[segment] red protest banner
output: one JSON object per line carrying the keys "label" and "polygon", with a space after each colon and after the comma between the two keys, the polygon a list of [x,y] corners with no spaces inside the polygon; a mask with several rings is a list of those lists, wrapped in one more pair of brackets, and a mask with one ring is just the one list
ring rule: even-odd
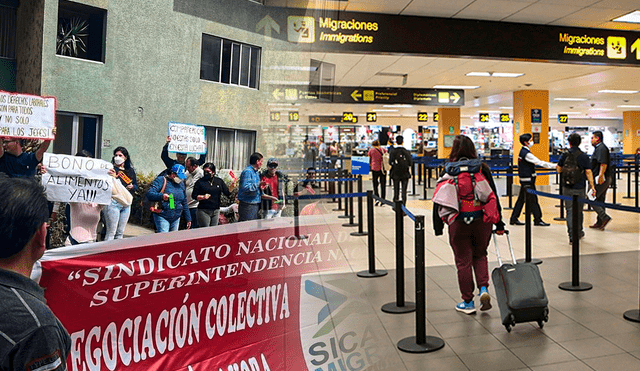
{"label": "red protest banner", "polygon": [[[256,222],[156,235],[97,244],[81,245],[48,251],[40,262],[42,271],[40,283],[45,288],[48,304],[70,333],[73,342],[67,368],[74,371],[117,370],[304,370],[309,367],[305,357],[313,359],[313,343],[311,353],[302,349],[306,332],[314,338],[334,332],[325,319],[332,311],[318,283],[301,277],[325,270],[345,267],[344,253],[337,245],[341,237],[333,234],[327,225],[303,225],[300,230],[309,237],[302,239],[295,237],[288,221],[283,219],[264,224],[269,226],[256,229]],[[301,292],[306,290],[310,298],[318,302],[319,316],[301,316]],[[327,363],[330,357],[317,357]],[[344,347],[354,353],[356,347]],[[317,360],[311,359],[311,365],[318,365]]]}

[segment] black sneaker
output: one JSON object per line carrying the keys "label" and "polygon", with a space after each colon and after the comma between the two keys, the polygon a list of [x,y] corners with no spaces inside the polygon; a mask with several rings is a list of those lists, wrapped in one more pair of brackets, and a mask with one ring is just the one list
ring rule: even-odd
{"label": "black sneaker", "polygon": [[513,220],[510,220],[510,225],[525,225],[525,223],[520,221],[517,219]]}

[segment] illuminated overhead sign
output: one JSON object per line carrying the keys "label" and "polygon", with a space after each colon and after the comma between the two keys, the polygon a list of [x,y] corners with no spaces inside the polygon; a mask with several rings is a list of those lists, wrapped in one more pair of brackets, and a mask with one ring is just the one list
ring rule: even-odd
{"label": "illuminated overhead sign", "polygon": [[[346,121],[343,121],[343,116],[339,116],[315,115],[311,115],[313,116],[309,116],[309,122],[312,123],[343,123]],[[347,122],[350,123],[356,123],[358,122],[358,118],[357,116],[353,116],[351,121]]]}
{"label": "illuminated overhead sign", "polygon": [[350,12],[325,9],[286,8],[265,6],[252,2],[240,2],[236,0],[173,0],[173,10],[258,34],[287,43],[282,46],[288,50],[304,52],[356,52],[391,53],[467,57],[482,57],[510,59],[569,62],[573,63],[640,66],[640,32],[634,31],[569,27],[490,21]]}
{"label": "illuminated overhead sign", "polygon": [[318,86],[281,85],[283,86],[273,86],[269,96],[272,101],[295,103],[311,102],[318,103],[345,103],[368,104],[405,104],[431,106],[464,106],[464,90],[452,89],[427,89],[368,87],[370,88],[335,86],[336,87]]}
{"label": "illuminated overhead sign", "polygon": [[377,122],[377,113],[375,112],[367,112],[366,117],[366,121],[369,122]]}
{"label": "illuminated overhead sign", "polygon": [[489,122],[490,118],[490,117],[489,113],[480,113],[479,116],[479,122],[484,123]]}
{"label": "illuminated overhead sign", "polygon": [[434,112],[433,117],[435,123],[436,121],[436,124],[439,120],[439,114],[438,112]]}
{"label": "illuminated overhead sign", "polygon": [[568,115],[566,114],[559,114],[558,117],[558,123],[564,124],[568,124]]}
{"label": "illuminated overhead sign", "polygon": [[295,122],[299,121],[299,112],[295,112],[289,112],[289,121],[291,122]]}
{"label": "illuminated overhead sign", "polygon": [[424,112],[420,112],[417,114],[417,118],[418,122],[427,122],[428,120],[428,113]]}
{"label": "illuminated overhead sign", "polygon": [[503,123],[509,123],[510,121],[510,115],[508,114],[502,114],[501,112],[500,117],[500,122]]}
{"label": "illuminated overhead sign", "polygon": [[270,112],[270,121],[280,121],[281,118],[280,113],[281,112],[277,112],[273,111],[274,112]]}

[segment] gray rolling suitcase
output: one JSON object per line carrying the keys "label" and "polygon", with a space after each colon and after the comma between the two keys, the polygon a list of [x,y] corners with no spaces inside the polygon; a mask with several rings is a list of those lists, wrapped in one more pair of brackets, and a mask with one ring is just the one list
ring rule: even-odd
{"label": "gray rolling suitcase", "polygon": [[532,263],[517,263],[513,251],[509,237],[508,231],[505,231],[513,264],[507,263],[503,264],[500,255],[497,238],[494,231],[493,237],[499,264],[492,272],[492,278],[503,325],[510,333],[511,327],[519,323],[536,321],[541,329],[548,320],[548,301],[538,267]]}

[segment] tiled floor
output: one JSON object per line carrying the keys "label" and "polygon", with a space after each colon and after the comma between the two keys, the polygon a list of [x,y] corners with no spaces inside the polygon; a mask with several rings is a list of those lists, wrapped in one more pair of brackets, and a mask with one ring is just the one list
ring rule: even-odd
{"label": "tiled floor", "polygon": [[[461,300],[447,235],[435,237],[431,225],[431,206],[429,201],[421,201],[421,196],[409,197],[408,207],[415,215],[426,215],[426,297],[427,319],[426,334],[444,339],[445,347],[431,353],[413,354],[396,350],[398,340],[415,335],[416,314],[386,314],[379,309],[384,303],[395,302],[396,288],[394,215],[389,207],[375,207],[376,268],[389,270],[387,276],[367,279],[357,278],[354,272],[367,269],[367,237],[352,237],[342,244],[352,272],[337,273],[341,278],[359,284],[361,288],[359,316],[350,319],[352,328],[373,328],[375,355],[367,365],[367,370],[526,370],[546,371],[557,370],[627,370],[640,369],[640,324],[625,320],[622,315],[627,310],[639,308],[640,214],[610,211],[613,220],[605,231],[589,229],[587,225],[596,221],[594,212],[585,212],[585,238],[581,240],[580,280],[594,285],[591,291],[575,292],[559,290],[558,283],[571,281],[571,251],[564,222],[552,220],[559,215],[558,200],[540,198],[544,220],[553,224],[548,227],[532,227],[532,255],[543,260],[540,268],[550,303],[549,321],[542,330],[534,323],[517,324],[509,334],[501,323],[493,291],[494,309],[467,316],[454,310],[454,305]],[[415,296],[413,222],[405,217],[405,300],[412,301]],[[516,258],[524,258],[524,226],[509,226]],[[335,217],[335,230],[355,230],[341,226],[343,219],[337,219],[337,211],[325,216],[330,224]],[[492,243],[489,250],[490,270],[498,266]],[[620,198],[625,194],[617,193],[618,201],[633,207],[633,200]],[[506,239],[500,238],[503,260],[507,253]],[[555,192],[556,186],[539,187],[542,191]],[[508,221],[511,211],[504,210],[502,217]],[[329,281],[334,275],[323,275],[322,280]],[[507,199],[502,198],[503,206],[509,205]],[[393,190],[387,188],[387,199]]]}

